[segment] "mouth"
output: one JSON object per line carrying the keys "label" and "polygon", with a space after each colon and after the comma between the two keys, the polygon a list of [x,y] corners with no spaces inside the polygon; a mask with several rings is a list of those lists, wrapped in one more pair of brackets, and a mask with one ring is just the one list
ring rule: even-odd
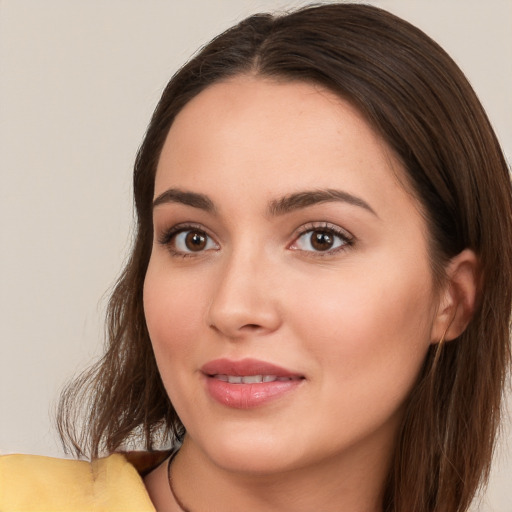
{"label": "mouth", "polygon": [[253,359],[246,359],[235,361],[224,359],[217,359],[204,365],[201,370],[205,378],[207,392],[216,402],[228,407],[236,409],[248,409],[260,406],[284,396],[293,390],[298,389],[305,379],[304,375],[270,363]]}
{"label": "mouth", "polygon": [[240,360],[233,360],[222,358],[207,362],[201,369],[202,373],[209,377],[217,378],[217,379],[235,384],[243,383],[250,384],[265,382],[283,381],[290,380],[298,380],[304,378],[301,374],[292,370],[267,362],[255,359],[248,358]]}
{"label": "mouth", "polygon": [[224,382],[228,382],[231,384],[254,384],[274,382],[285,382],[293,380],[300,380],[302,377],[282,377],[275,375],[252,375],[242,376],[236,375],[216,374],[214,375],[207,375],[210,377]]}

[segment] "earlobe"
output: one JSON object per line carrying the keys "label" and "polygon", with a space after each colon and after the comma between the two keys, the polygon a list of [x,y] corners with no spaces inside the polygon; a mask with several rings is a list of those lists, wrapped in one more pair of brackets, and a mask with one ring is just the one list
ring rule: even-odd
{"label": "earlobe", "polygon": [[446,282],[440,295],[439,306],[432,331],[432,343],[438,343],[441,339],[448,341],[455,339],[463,333],[472,318],[475,309],[480,280],[479,262],[475,253],[471,249],[466,249],[449,261],[446,272]]}

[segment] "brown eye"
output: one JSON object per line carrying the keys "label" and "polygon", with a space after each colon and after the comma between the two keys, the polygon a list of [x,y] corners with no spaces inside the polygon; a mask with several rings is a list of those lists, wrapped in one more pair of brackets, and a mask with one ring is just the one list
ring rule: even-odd
{"label": "brown eye", "polygon": [[219,249],[219,247],[211,237],[202,230],[189,228],[187,229],[177,229],[173,228],[160,239],[160,243],[168,247],[172,253],[183,255],[203,252],[215,249]]}
{"label": "brown eye", "polygon": [[328,250],[332,248],[334,244],[334,237],[330,233],[323,231],[313,231],[310,236],[310,242],[312,247],[316,250],[320,251],[324,251]]}
{"label": "brown eye", "polygon": [[353,244],[353,238],[346,231],[334,226],[325,226],[313,227],[302,232],[291,246],[292,249],[313,253],[327,253],[334,254],[339,249],[343,249]]}
{"label": "brown eye", "polygon": [[184,242],[188,250],[195,252],[205,249],[207,242],[207,237],[202,233],[195,231],[188,231],[186,233]]}

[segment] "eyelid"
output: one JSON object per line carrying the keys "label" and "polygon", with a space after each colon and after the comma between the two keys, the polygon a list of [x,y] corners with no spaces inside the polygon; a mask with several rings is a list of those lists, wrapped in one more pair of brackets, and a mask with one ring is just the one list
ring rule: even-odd
{"label": "eyelid", "polygon": [[[292,243],[287,247],[290,249],[317,256],[325,256],[332,255],[340,251],[345,250],[354,244],[357,238],[345,229],[335,224],[324,221],[319,222],[310,222],[303,225],[294,232]],[[323,251],[311,251],[293,247],[301,237],[309,232],[313,232],[316,231],[323,231],[330,233],[344,241],[342,245],[334,248]]]}
{"label": "eyelid", "polygon": [[204,227],[199,224],[187,222],[172,225],[171,227],[162,229],[157,239],[159,244],[165,245],[169,243],[173,236],[180,232],[193,229],[204,232],[208,234]]}
{"label": "eyelid", "polygon": [[[325,221],[318,222],[309,222],[299,227],[293,234],[293,240],[286,248],[317,256],[325,256],[332,255],[353,245],[356,239],[352,234],[345,229],[335,224]],[[179,234],[188,231],[196,231],[202,233],[215,244],[215,248],[219,250],[220,246],[216,239],[203,225],[192,222],[184,222],[174,225],[167,229],[163,229],[157,239],[159,244],[168,248],[173,255],[185,257],[190,256],[199,256],[213,249],[206,249],[195,252],[193,251],[183,251],[174,249],[171,245],[172,240]],[[301,237],[309,232],[324,231],[333,235],[338,238],[343,242],[340,246],[322,251],[307,250],[294,247],[300,237]]]}
{"label": "eyelid", "polygon": [[157,239],[159,244],[166,247],[171,253],[174,256],[180,256],[184,257],[193,256],[199,256],[212,249],[207,249],[195,252],[193,251],[183,251],[175,249],[171,246],[171,242],[181,233],[189,231],[196,231],[203,234],[215,244],[216,248],[219,248],[219,244],[206,228],[200,224],[187,222],[174,225],[167,229],[163,229]]}

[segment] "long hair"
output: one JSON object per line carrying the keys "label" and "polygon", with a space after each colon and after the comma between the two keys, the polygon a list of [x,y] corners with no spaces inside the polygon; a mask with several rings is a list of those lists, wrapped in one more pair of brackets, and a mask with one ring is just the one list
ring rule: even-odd
{"label": "long hair", "polygon": [[[304,81],[322,85],[354,105],[394,151],[406,170],[407,184],[420,203],[429,229],[430,257],[434,279],[442,283],[444,264],[466,247],[476,252],[483,277],[476,310],[467,330],[453,342],[431,347],[407,404],[385,490],[383,508],[386,512],[461,512],[467,509],[478,487],[487,480],[499,420],[502,393],[510,361],[510,320],[512,297],[512,193],[507,165],[485,112],[463,73],[443,50],[419,29],[379,8],[354,4],[329,4],[304,8],[282,16],[253,15],[214,39],[175,74],[163,92],[137,156],[134,173],[134,192],[137,217],[136,236],[132,253],[111,297],[107,316],[108,336],[105,357],[67,389],[60,403],[60,431],[64,442],[78,453],[93,456],[114,451],[133,439],[146,449],[182,436],[185,431],[164,389],[155,362],[143,313],[142,290],[152,246],[152,203],[156,168],[164,141],[177,113],[208,85],[244,73],[286,81]],[[77,427],[79,404],[85,404],[88,411],[81,429]]]}

